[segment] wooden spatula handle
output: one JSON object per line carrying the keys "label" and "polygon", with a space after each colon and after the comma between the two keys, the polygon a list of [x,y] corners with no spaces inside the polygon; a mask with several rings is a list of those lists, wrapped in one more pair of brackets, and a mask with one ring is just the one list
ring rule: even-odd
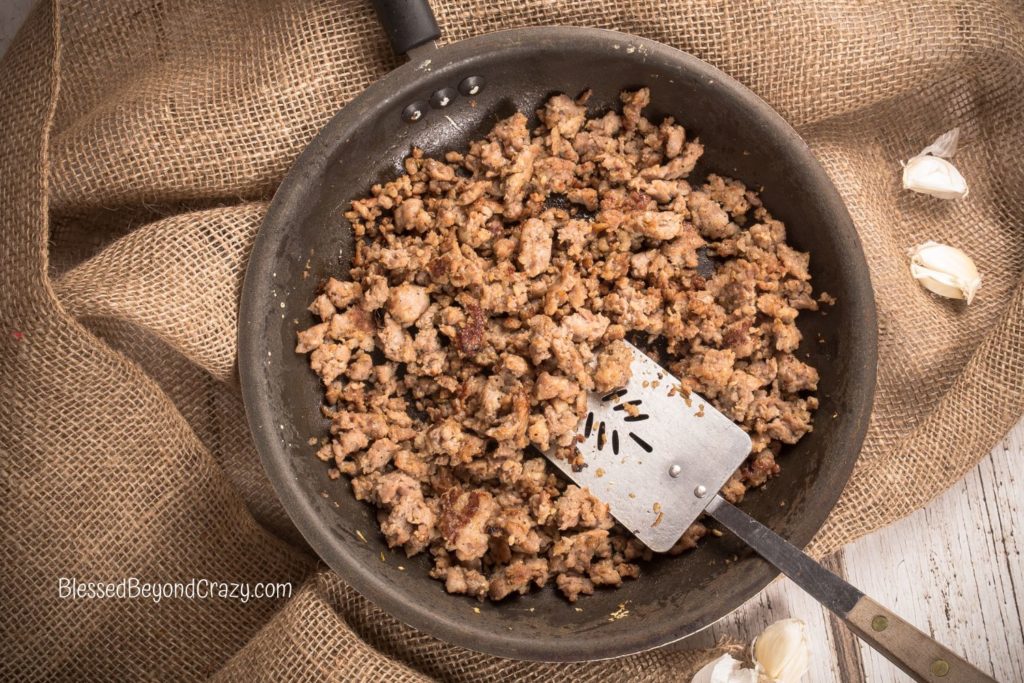
{"label": "wooden spatula handle", "polygon": [[716,494],[706,510],[709,514],[841,619],[864,641],[917,681],[932,683],[995,683],[994,679],[826,569],[780,536]]}

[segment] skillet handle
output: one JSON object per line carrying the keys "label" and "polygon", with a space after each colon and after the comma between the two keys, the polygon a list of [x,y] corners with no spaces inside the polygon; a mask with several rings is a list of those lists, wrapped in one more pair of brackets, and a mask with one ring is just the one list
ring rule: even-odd
{"label": "skillet handle", "polygon": [[994,679],[829,571],[780,536],[716,494],[705,511],[727,528],[819,602],[837,615],[865,642],[896,665],[916,681],[931,683],[995,683]]}
{"label": "skillet handle", "polygon": [[427,0],[372,0],[377,16],[389,39],[395,54],[403,55],[414,48],[437,39],[440,35],[440,30],[430,6]]}

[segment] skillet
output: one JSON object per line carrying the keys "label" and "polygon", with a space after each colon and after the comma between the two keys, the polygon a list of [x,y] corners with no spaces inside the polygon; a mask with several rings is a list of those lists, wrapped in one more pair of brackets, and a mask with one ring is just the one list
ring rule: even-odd
{"label": "skillet", "polygon": [[[410,558],[385,546],[371,508],[355,500],[345,478],[330,482],[308,439],[327,434],[327,423],[319,411],[323,392],[304,356],[294,353],[295,333],[314,322],[306,309],[322,279],[346,275],[353,249],[352,230],[343,216],[351,200],[366,195],[373,184],[396,177],[412,144],[435,156],[482,137],[496,121],[519,110],[529,114],[558,91],[573,96],[591,87],[590,112],[602,112],[617,105],[620,90],[651,87],[651,104],[644,113],[655,122],[670,114],[705,143],[705,157],[690,178],[693,183],[712,170],[760,189],[765,205],[787,225],[790,245],[810,253],[814,285],[839,299],[826,313],[801,316],[805,344],[799,349],[820,372],[820,405],[813,432],[781,455],[782,473],[764,489],[749,492],[743,508],[800,548],[810,541],[834,506],[850,474],[865,435],[875,387],[876,315],[867,266],[855,229],[839,195],[801,137],[765,102],[722,72],[686,53],[650,40],[613,31],[571,27],[524,28],[486,34],[438,48],[433,43],[441,34],[426,0],[374,0],[377,13],[395,51],[410,58],[343,108],[301,154],[277,191],[250,255],[241,300],[239,332],[239,372],[248,421],[265,469],[287,512],[315,552],[350,585],[397,619],[452,644],[504,657],[546,661],[580,661],[615,657],[658,647],[696,633],[738,607],[768,584],[778,573],[738,541],[726,535],[677,558],[658,558],[642,567],[641,578],[584,599],[575,610],[550,588],[494,605],[444,593],[443,584],[428,577],[429,555]],[[626,618],[609,619],[623,604],[629,609]]]}

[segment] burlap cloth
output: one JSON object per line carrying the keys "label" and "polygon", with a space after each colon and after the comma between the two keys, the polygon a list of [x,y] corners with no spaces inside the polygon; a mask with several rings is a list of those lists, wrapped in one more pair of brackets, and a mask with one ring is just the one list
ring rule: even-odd
{"label": "burlap cloth", "polygon": [[[339,108],[395,64],[367,5],[352,0],[93,0],[40,6],[2,64],[0,108],[0,323],[1,566],[0,571],[0,679],[191,679],[216,673],[226,679],[495,680],[680,680],[708,653],[662,651],[606,663],[560,666],[509,662],[449,647],[393,621],[316,563],[291,526],[269,487],[246,431],[235,368],[235,309],[246,257],[272,192],[298,152]],[[472,0],[434,3],[447,41],[501,28],[557,23],[616,28],[680,47],[726,70],[774,105],[806,138],[846,199],[867,251],[880,312],[879,390],[870,432],[854,477],[813,549],[824,554],[921,506],[961,477],[1009,428],[1024,408],[1024,289],[1020,284],[1024,254],[1024,17],[1019,0],[716,2]],[[61,600],[56,587],[60,576],[93,579],[292,581],[300,587],[288,601],[176,600]],[[908,277],[905,250],[929,238],[965,248],[981,266],[985,284],[970,308],[928,295]],[[972,186],[969,198],[949,203],[899,190],[899,163],[955,124],[965,133],[956,162]]]}

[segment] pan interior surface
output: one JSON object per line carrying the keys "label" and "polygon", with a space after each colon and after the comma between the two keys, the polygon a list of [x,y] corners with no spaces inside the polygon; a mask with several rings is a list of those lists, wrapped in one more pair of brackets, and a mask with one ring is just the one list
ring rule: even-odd
{"label": "pan interior surface", "polygon": [[[352,249],[351,231],[343,215],[351,200],[366,195],[372,185],[400,175],[402,160],[414,144],[430,155],[466,148],[469,141],[483,136],[496,121],[518,110],[531,115],[551,93],[593,91],[587,109],[599,113],[618,106],[619,91],[649,86],[652,104],[644,111],[654,122],[669,114],[705,143],[705,156],[690,182],[713,170],[761,189],[766,207],[787,225],[790,244],[810,253],[814,290],[830,292],[839,301],[824,314],[804,313],[800,327],[805,339],[800,351],[820,372],[820,405],[813,432],[781,454],[782,473],[763,490],[751,491],[742,507],[798,545],[806,544],[823,523],[846,482],[862,443],[873,395],[876,351],[874,303],[862,250],[842,201],[802,140],[772,109],[729,77],[693,57],[654,42],[614,32],[591,29],[547,28],[499,32],[464,41],[416,58],[381,80],[337,115],[303,153],[278,191],[253,250],[243,290],[239,338],[239,366],[248,419],[265,468],[288,512],[311,546],[341,577],[396,618],[449,643],[505,657],[551,661],[595,660],[638,652],[681,639],[718,620],[767,585],[777,572],[732,537],[711,538],[694,551],[643,564],[641,577],[615,590],[601,590],[571,606],[551,588],[493,605],[445,593],[442,583],[428,577],[429,554],[408,558],[385,547],[372,508],[354,499],[347,479],[329,480],[308,439],[326,436],[328,423],[319,412],[324,392],[304,356],[294,353],[295,333],[314,322],[306,309],[322,279],[346,274]],[[460,94],[442,109],[429,106],[430,95],[444,88],[456,89],[468,77],[482,77],[484,84],[475,95]],[[401,112],[417,101],[425,106],[416,122],[405,122]]]}

